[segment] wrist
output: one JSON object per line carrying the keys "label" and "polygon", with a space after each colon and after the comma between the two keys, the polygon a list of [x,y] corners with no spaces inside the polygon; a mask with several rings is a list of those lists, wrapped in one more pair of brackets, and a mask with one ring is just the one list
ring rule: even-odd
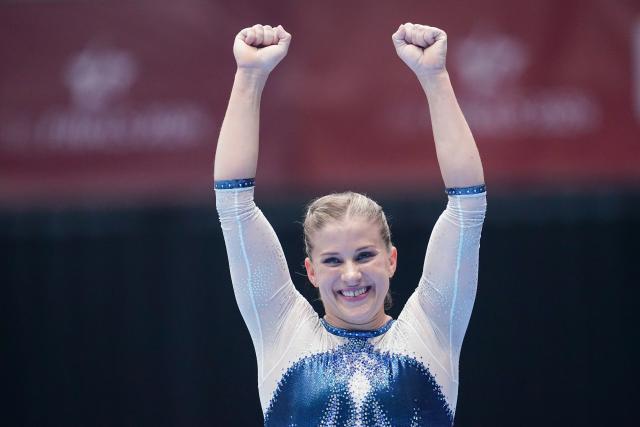
{"label": "wrist", "polygon": [[424,90],[428,93],[438,89],[443,88],[450,86],[450,80],[448,72],[445,68],[436,72],[417,75],[419,81]]}
{"label": "wrist", "polygon": [[262,91],[266,83],[269,73],[259,69],[253,68],[244,68],[238,67],[235,74],[234,85],[238,86],[243,89],[259,91]]}

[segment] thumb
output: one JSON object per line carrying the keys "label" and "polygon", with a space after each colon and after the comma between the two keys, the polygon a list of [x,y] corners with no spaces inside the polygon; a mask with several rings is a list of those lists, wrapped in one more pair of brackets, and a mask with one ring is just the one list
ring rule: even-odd
{"label": "thumb", "polygon": [[392,40],[395,47],[398,48],[402,47],[407,45],[405,38],[406,34],[406,29],[405,31],[404,25],[400,25],[398,29],[392,36]]}

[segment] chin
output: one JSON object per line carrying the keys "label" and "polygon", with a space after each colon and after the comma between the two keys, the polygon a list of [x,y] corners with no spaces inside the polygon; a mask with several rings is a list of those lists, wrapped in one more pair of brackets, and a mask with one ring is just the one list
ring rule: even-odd
{"label": "chin", "polygon": [[373,319],[373,315],[368,313],[364,314],[342,313],[342,318],[345,322],[350,323],[356,325],[361,325],[369,323]]}
{"label": "chin", "polygon": [[359,307],[348,310],[344,309],[340,311],[341,316],[344,321],[356,325],[363,325],[368,323],[374,320],[379,311],[380,310],[375,309],[372,307]]}

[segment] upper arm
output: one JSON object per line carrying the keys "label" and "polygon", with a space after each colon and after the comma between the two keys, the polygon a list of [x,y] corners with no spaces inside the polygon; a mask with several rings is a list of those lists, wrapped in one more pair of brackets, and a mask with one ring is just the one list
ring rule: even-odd
{"label": "upper arm", "polygon": [[253,187],[240,189],[216,191],[216,203],[224,236],[234,292],[238,306],[251,335],[257,354],[260,378],[266,362],[270,357],[269,352],[281,337],[282,326],[290,310],[304,298],[297,291],[292,282],[282,248],[273,229],[253,200]]}
{"label": "upper arm", "polygon": [[425,319],[439,348],[448,356],[451,373],[456,378],[457,365],[460,349],[473,307],[477,285],[480,236],[486,208],[485,192],[472,196],[460,196],[450,195],[447,207],[435,224],[428,243],[421,279],[412,301],[413,306],[404,308],[420,311],[413,316]]}

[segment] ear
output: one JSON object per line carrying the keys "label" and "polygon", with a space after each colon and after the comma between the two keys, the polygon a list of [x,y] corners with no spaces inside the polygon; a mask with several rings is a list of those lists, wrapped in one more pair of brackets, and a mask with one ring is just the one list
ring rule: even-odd
{"label": "ear", "polygon": [[312,262],[309,257],[306,257],[304,262],[305,268],[307,272],[307,276],[312,285],[317,288],[315,274],[314,268]]}
{"label": "ear", "polygon": [[397,250],[395,246],[392,246],[392,247],[389,253],[389,258],[390,278],[394,276],[397,266]]}

